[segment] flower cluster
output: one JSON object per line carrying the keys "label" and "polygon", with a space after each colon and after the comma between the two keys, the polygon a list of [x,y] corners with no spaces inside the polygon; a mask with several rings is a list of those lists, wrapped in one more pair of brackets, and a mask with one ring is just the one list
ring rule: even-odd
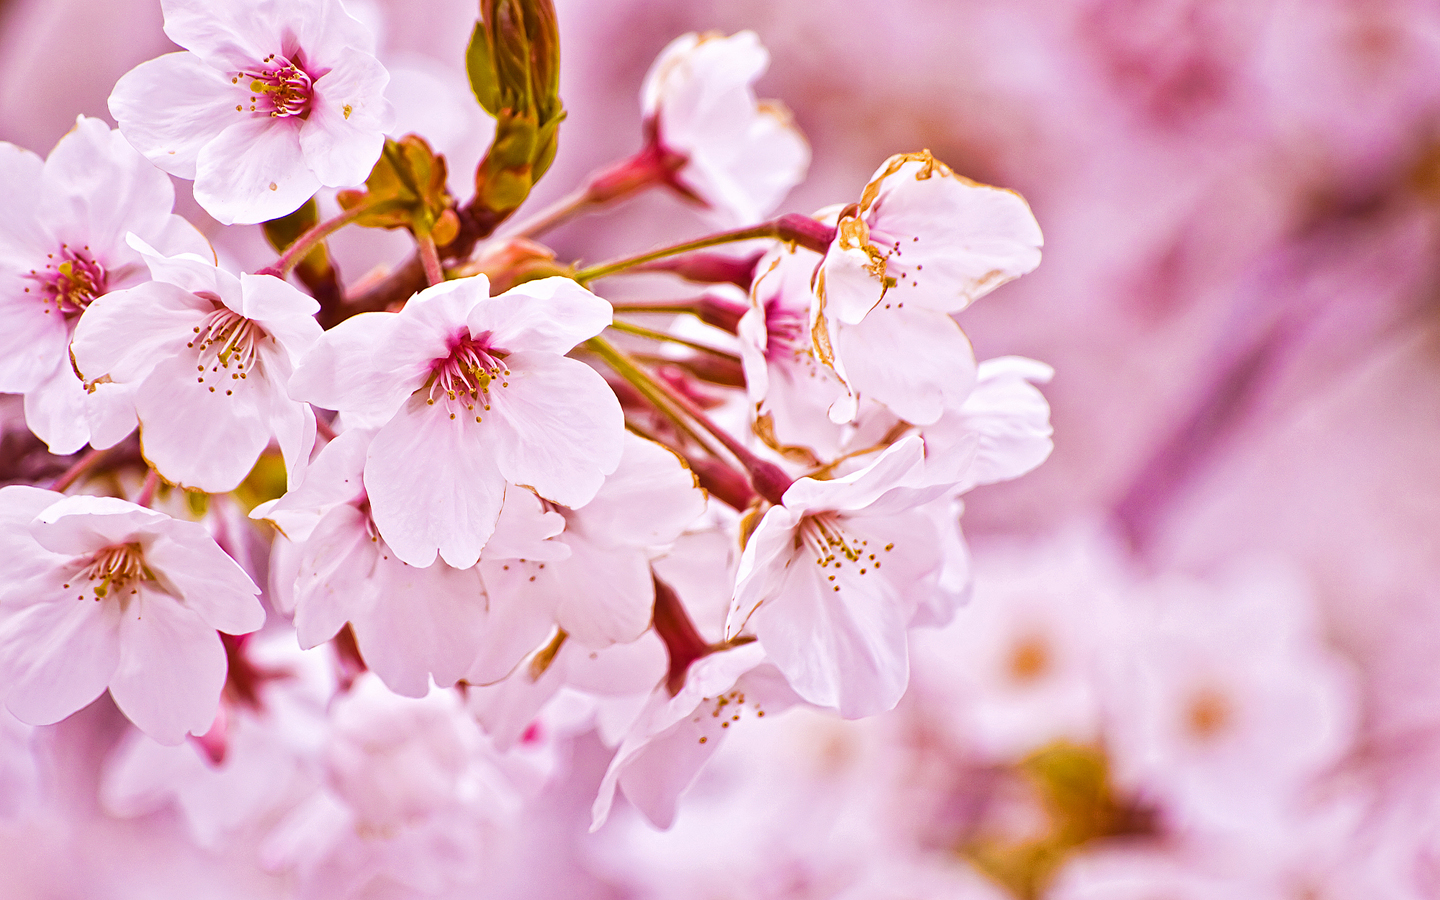
{"label": "flower cluster", "polygon": [[[619,792],[658,826],[670,826],[685,790],[731,729],[800,706],[858,719],[890,711],[907,691],[913,629],[950,622],[969,591],[958,498],[975,486],[1022,475],[1049,455],[1048,366],[1014,357],[978,363],[954,312],[1039,263],[1041,231],[1020,196],[963,178],[926,151],[893,156],[846,207],[766,220],[807,167],[809,147],[784,110],[752,90],[768,59],[754,33],[681,37],[661,53],[642,90],[646,142],[635,158],[598,173],[564,205],[497,232],[545,168],[532,159],[521,182],[506,134],[545,127],[558,104],[540,44],[517,75],[511,46],[555,25],[547,2],[488,7],[472,41],[468,75],[479,100],[530,90],[532,120],[507,106],[469,202],[449,193],[445,160],[419,136],[387,137],[386,72],[365,29],[333,0],[231,6],[164,0],[165,32],[184,48],[125,74],[109,99],[119,130],[83,117],[46,160],[5,144],[2,174],[21,202],[0,236],[8,349],[0,387],[24,394],[27,424],[56,453],[85,452],[48,483],[0,490],[0,699],[20,722],[43,727],[77,713],[106,691],[135,728],[108,768],[104,802],[128,814],[174,797],[202,846],[249,836],[264,867],[291,872],[306,894],[366,892],[387,879],[427,892],[468,877],[560,765],[559,745],[593,728],[613,753],[593,803],[593,828],[605,822]],[[652,186],[666,187],[735,229],[590,267],[563,264],[537,240],[561,221]],[[234,271],[172,210],[173,193],[163,172],[194,180],[195,199],[221,224],[263,222],[281,257],[254,272]],[[326,240],[345,225],[408,229],[417,255],[365,290],[344,290]],[[630,272],[659,270],[708,284],[691,299],[663,305],[606,296]],[[496,24],[519,9],[534,28],[520,34]],[[755,256],[718,256],[710,248],[738,242]]]}

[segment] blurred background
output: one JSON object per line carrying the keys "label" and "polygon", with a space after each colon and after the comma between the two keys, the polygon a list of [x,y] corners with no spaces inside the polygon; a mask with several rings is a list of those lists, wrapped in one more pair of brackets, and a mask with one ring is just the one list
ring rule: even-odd
{"label": "blurred background", "polygon": [[[1245,636],[1269,629],[1278,594],[1328,671],[1343,669],[1344,744],[1315,766],[1328,790],[1357,798],[1335,834],[1364,835],[1365,866],[1382,866],[1380,881],[1325,877],[1236,893],[1171,878],[1164,893],[1139,893],[1162,878],[1110,875],[1119,863],[1103,860],[1054,882],[1053,897],[1440,896],[1440,861],[1431,835],[1440,812],[1440,4],[1426,0],[556,0],[562,30],[562,94],[568,113],[556,162],[530,202],[539,206],[640,145],[639,84],[657,51],[682,32],[754,29],[773,63],[757,90],[791,109],[815,154],[810,176],[781,207],[791,213],[854,200],[888,155],[927,148],[961,174],[1026,196],[1046,235],[1042,265],[959,315],[981,359],[1016,353],[1056,367],[1046,390],[1055,426],[1055,454],[1037,472],[968,496],[964,520],[980,572],[974,618],[1013,598],[1046,594],[1062,631],[1103,619],[1083,598],[1108,593],[1134,597],[1177,591],[1213,598],[1199,603],[1231,618],[1211,651],[1223,671]],[[109,117],[104,103],[116,79],[138,63],[170,50],[156,0],[0,0],[0,137],[42,154],[82,115]],[[345,5],[380,35],[403,130],[417,130],[448,155],[461,185],[488,143],[488,122],[469,96],[462,74],[474,4],[450,0],[356,0]],[[1016,896],[1040,896],[1044,880],[1005,874],[1017,852],[992,861],[935,797],[954,787],[908,756],[888,794],[924,817],[930,844],[955,851],[991,877],[914,889],[914,896],[988,896],[995,883]],[[704,232],[701,219],[680,200],[656,191],[605,214],[575,220],[550,236],[561,257],[595,259]],[[737,875],[668,876],[670,886],[616,889],[621,895],[730,896],[713,888],[730,876],[749,886],[734,896],[829,896],[841,894],[810,871],[800,882]],[[683,820],[670,845],[638,837],[627,851],[610,830],[606,858],[630,860],[600,877],[612,886],[699,854],[707,838],[686,832]],[[387,235],[365,235],[338,249],[343,270],[358,275],[399,258],[405,245]],[[256,229],[203,226],[230,263],[254,269],[271,258]],[[844,746],[862,764],[868,727],[794,726],[793,746]],[[1017,742],[1001,753],[1017,761],[1064,729]],[[1155,820],[1105,826],[1174,840]],[[1252,756],[1280,753],[1294,733],[1274,731]],[[182,213],[200,225],[187,183],[177,181]],[[1258,666],[1308,671],[1277,650]],[[926,722],[923,672],[908,717]],[[707,832],[743,849],[740,825]],[[764,783],[798,783],[802,775],[766,770]],[[756,749],[773,766],[792,750]]]}

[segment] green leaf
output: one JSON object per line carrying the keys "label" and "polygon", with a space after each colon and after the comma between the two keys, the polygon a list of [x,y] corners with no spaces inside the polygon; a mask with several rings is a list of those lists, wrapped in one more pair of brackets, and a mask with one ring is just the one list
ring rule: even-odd
{"label": "green leaf", "polygon": [[501,97],[498,78],[494,65],[489,33],[483,21],[477,21],[466,51],[466,66],[471,88],[481,106],[492,116],[498,116],[501,108]]}

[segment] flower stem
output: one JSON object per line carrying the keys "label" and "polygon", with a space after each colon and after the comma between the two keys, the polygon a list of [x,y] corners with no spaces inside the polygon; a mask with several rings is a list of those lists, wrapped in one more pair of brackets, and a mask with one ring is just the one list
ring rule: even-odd
{"label": "flower stem", "polygon": [[158,473],[154,468],[147,470],[146,478],[139,493],[134,502],[140,506],[148,508],[153,500],[160,481]]}
{"label": "flower stem", "polygon": [[68,469],[56,478],[50,488],[57,492],[63,492],[96,466],[111,448],[104,449],[90,449]]}
{"label": "flower stem", "polygon": [[417,241],[419,253],[429,285],[433,286],[442,283],[445,279],[444,272],[433,237],[429,233],[417,236]]}
{"label": "flower stem", "polygon": [[574,276],[575,280],[583,285],[598,279],[667,257],[729,243],[757,239],[774,239],[796,244],[823,254],[833,239],[836,230],[804,215],[788,214],[777,219],[756,225],[710,235],[694,240],[661,248],[638,255],[579,269]]}
{"label": "flower stem", "polygon": [[654,407],[673,422],[680,431],[707,450],[711,450],[711,446],[690,424],[686,417],[669,402],[655,380],[650,378],[632,359],[597,336],[586,343],[587,347],[602,357],[611,368],[631,385]]}
{"label": "flower stem", "polygon": [[344,211],[335,217],[317,224],[299,236],[272,265],[259,270],[256,274],[268,274],[283,278],[318,244],[346,225],[351,223],[372,210],[373,206],[361,205]]}
{"label": "flower stem", "polygon": [[682,161],[669,159],[661,152],[648,145],[634,155],[593,173],[586,184],[549,205],[506,232],[506,237],[536,237],[595,207],[624,199],[652,186],[664,183],[673,169]]}
{"label": "flower stem", "polygon": [[756,456],[715,423],[691,401],[662,381],[648,374],[624,353],[598,336],[587,341],[587,345],[603,358],[619,374],[658,405],[662,402],[697,423],[727,450],[746,470],[757,493],[773,504],[780,504],[784,493],[793,482],[779,467]]}
{"label": "flower stem", "polygon": [[626,322],[616,320],[612,322],[611,327],[618,331],[653,340],[659,341],[670,342],[713,355],[738,363],[739,357],[724,350],[674,335]]}

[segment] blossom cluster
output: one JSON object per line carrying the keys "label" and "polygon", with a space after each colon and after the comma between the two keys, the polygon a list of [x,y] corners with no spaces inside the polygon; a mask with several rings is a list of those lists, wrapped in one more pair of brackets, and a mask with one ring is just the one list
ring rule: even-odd
{"label": "blossom cluster", "polygon": [[[1386,137],[1379,89],[1346,98],[1341,37],[1312,109],[1281,81],[1303,65],[1276,33],[1241,67],[1240,10],[1090,0],[1067,12],[974,3],[924,10],[934,33],[885,39],[911,12],[826,24],[865,51],[812,40],[824,4],[768,12],[767,41],[805,33],[807,49],[775,67],[756,33],[694,32],[669,40],[640,82],[623,64],[642,31],[603,23],[659,4],[499,0],[375,0],[115,0],[164,22],[105,81],[101,96],[45,156],[0,141],[0,833],[6,896],[844,898],[1038,900],[1436,896],[1434,733],[1424,604],[1375,603],[1406,583],[1386,566],[1433,509],[1385,484],[1421,522],[1401,542],[1372,529],[1356,490],[1394,449],[1359,426],[1389,408],[1360,393],[1328,433],[1294,369],[1349,379],[1379,336],[1421,335],[1383,358],[1404,369],[1433,330],[1428,318],[1386,320],[1381,295],[1412,277],[1428,305],[1434,139]],[[936,92],[932,75],[876,100],[869,81],[900,84],[928,46],[931,57],[1008,56],[1008,63]],[[638,149],[596,169],[619,109],[590,69],[625,72]],[[1429,45],[1355,13],[1387,60]],[[1371,555],[1316,546],[1348,519]],[[1324,0],[1297,17],[1317,34],[1348,19]],[[1366,114],[1313,123],[1316,110],[1348,103]],[[1274,503],[1277,468],[1306,501]],[[1344,461],[1317,491],[1315,458]],[[1287,537],[1316,547],[1266,555]],[[1273,159],[1266,140],[1306,147]],[[694,18],[665,8],[659,28]]]}
{"label": "blossom cluster", "polygon": [[[26,426],[56,455],[83,453],[51,481],[0,488],[0,699],[21,724],[48,727],[108,696],[136,729],[108,768],[105,802],[122,813],[174,795],[203,845],[251,832],[261,865],[294,874],[305,894],[363,892],[377,878],[430,890],[458,882],[557,767],[561,743],[592,728],[614,753],[593,797],[593,829],[604,824],[619,794],[660,828],[673,824],[682,795],[734,725],[801,706],[856,719],[893,710],[908,688],[913,630],[950,622],[970,591],[959,498],[975,486],[1022,476],[1049,455],[1048,366],[1012,356],[978,363],[954,313],[1039,264],[1042,233],[1021,196],[962,177],[925,150],[891,157],[847,206],[765,220],[809,165],[806,141],[777,103],[758,101],[752,86],[768,59],[755,34],[682,36],[663,51],[642,87],[645,139],[637,155],[595,175],[566,205],[512,225],[517,158],[502,131],[554,134],[543,43],[504,27],[517,8],[541,34],[555,23],[547,2],[486,9],[471,41],[469,79],[482,106],[523,87],[531,107],[505,106],[468,202],[434,179],[446,165],[421,136],[388,137],[392,114],[372,37],[336,0],[277,5],[164,0],[166,34],[184,49],[140,65],[117,82],[108,104],[119,128],[82,116],[46,159],[6,144],[4,177],[21,200],[2,237],[7,341],[2,388],[23,395]],[[564,264],[537,240],[562,220],[653,186],[666,187],[736,229],[591,267]],[[419,265],[399,267],[369,295],[342,289],[325,240],[344,225],[408,229]],[[257,272],[233,271],[181,216],[165,173],[194,181],[195,201],[220,224],[261,223],[282,254]],[[609,299],[595,283],[668,266],[697,296],[670,305]],[[535,41],[525,73],[504,67],[515,40]],[[338,187],[339,215],[320,222],[315,193]]]}

